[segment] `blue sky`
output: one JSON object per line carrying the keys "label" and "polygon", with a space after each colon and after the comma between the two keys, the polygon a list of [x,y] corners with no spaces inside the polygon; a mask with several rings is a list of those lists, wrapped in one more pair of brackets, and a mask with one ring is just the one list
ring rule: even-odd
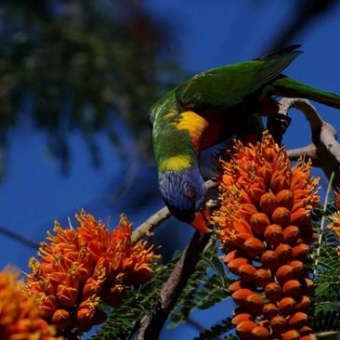
{"label": "blue sky", "polygon": [[[47,229],[51,230],[55,219],[66,225],[68,216],[72,218],[78,209],[84,208],[106,222],[109,216],[113,227],[119,215],[123,211],[137,224],[157,208],[152,206],[149,211],[139,212],[125,211],[124,202],[115,204],[113,188],[118,187],[127,168],[114,153],[108,140],[103,136],[98,136],[104,166],[98,169],[92,167],[88,151],[80,136],[75,134],[71,139],[72,161],[70,176],[60,177],[59,165],[47,152],[45,145],[44,134],[35,132],[26,116],[31,107],[27,106],[21,111],[21,124],[10,133],[11,142],[8,157],[8,174],[5,182],[0,185],[0,226],[9,228],[37,242],[44,239]],[[184,0],[160,1],[150,0],[145,2],[157,19],[167,23],[171,29],[171,33],[177,44],[177,58],[188,72],[195,73],[212,67],[249,59],[261,55],[272,39],[286,24],[291,12],[291,1],[256,1]],[[327,90],[340,93],[340,45],[336,38],[340,29],[340,6],[336,6],[326,19],[320,19],[293,43],[301,43],[304,52],[289,68],[285,74],[311,85]],[[10,263],[26,271],[28,258],[34,255],[34,251],[12,240],[0,235],[0,245],[3,250],[0,262],[0,268]],[[288,147],[296,147],[309,143],[309,131],[302,115],[294,111],[292,125],[285,140]],[[133,183],[134,190],[139,191],[142,182],[157,185],[156,168],[152,166],[145,167],[142,163],[136,163],[139,170]],[[321,115],[337,128],[340,128],[340,112],[321,105],[316,105]],[[200,312],[195,315],[198,321],[206,324],[225,317],[226,306],[218,306],[206,322],[206,313]],[[189,328],[184,326],[177,329],[182,339],[191,339],[195,333]],[[191,230],[185,230],[185,234],[191,235]],[[158,208],[162,205],[160,198]],[[163,334],[162,338],[166,339],[167,335]],[[323,176],[318,170],[317,174]]]}

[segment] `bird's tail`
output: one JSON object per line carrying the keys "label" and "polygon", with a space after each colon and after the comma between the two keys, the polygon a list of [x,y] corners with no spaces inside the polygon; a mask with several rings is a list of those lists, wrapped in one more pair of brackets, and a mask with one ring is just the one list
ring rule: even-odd
{"label": "bird's tail", "polygon": [[325,91],[312,87],[288,77],[282,76],[275,80],[273,84],[275,94],[285,97],[292,97],[303,98],[311,100],[336,108],[340,109],[340,95]]}

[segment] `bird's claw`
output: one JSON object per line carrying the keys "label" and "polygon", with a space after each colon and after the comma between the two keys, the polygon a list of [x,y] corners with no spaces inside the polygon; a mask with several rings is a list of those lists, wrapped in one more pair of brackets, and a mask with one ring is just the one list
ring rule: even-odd
{"label": "bird's claw", "polygon": [[284,114],[280,113],[275,114],[277,115],[270,116],[268,117],[267,122],[267,128],[270,133],[273,137],[276,143],[281,144],[283,135],[285,134],[287,130],[290,125],[292,119],[288,116]]}

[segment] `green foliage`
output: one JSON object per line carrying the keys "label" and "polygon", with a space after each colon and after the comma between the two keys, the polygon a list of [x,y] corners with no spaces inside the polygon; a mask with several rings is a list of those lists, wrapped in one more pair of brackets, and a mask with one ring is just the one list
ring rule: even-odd
{"label": "green foliage", "polygon": [[[227,317],[221,321],[217,324],[213,326],[209,329],[205,330],[199,334],[199,336],[194,338],[194,340],[202,340],[217,339],[221,336],[225,334],[227,332],[233,329],[233,326],[231,322],[231,318]],[[231,340],[238,339],[233,335],[228,335],[224,338],[227,340]]]}
{"label": "green foliage", "polygon": [[[316,331],[340,331],[340,263],[339,256],[337,252],[337,248],[340,244],[339,240],[335,234],[327,228],[319,231],[322,233],[321,243],[315,253],[315,260],[316,266],[315,270],[314,285],[313,308],[312,319],[313,329]],[[328,216],[336,210],[331,204],[327,211]]]}
{"label": "green foliage", "polygon": [[198,262],[196,270],[190,279],[187,285],[183,291],[171,316],[172,321],[169,327],[174,328],[186,321],[191,311],[196,308],[201,309],[207,309],[231,296],[226,289],[230,282],[225,273],[224,267],[217,253],[217,245],[216,236],[214,236],[209,246],[201,257],[201,260]]}

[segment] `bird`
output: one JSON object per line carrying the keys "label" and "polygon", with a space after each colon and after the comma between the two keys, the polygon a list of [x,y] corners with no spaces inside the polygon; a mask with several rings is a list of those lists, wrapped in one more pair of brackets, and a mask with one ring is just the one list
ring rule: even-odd
{"label": "bird", "polygon": [[279,109],[277,97],[297,97],[311,100],[340,109],[340,96],[332,93],[317,89],[284,75],[282,71],[290,65],[302,52],[299,45],[293,45],[258,58],[214,68],[195,75],[172,89],[151,106],[150,117],[152,132],[152,143],[158,170],[158,180],[160,192],[171,214],[180,221],[185,222],[191,225],[202,233],[206,233],[211,231],[207,223],[204,212],[204,201],[205,191],[204,180],[199,168],[199,156],[201,151],[231,137],[246,138],[258,135],[263,129],[261,116],[271,116],[277,114]]}

